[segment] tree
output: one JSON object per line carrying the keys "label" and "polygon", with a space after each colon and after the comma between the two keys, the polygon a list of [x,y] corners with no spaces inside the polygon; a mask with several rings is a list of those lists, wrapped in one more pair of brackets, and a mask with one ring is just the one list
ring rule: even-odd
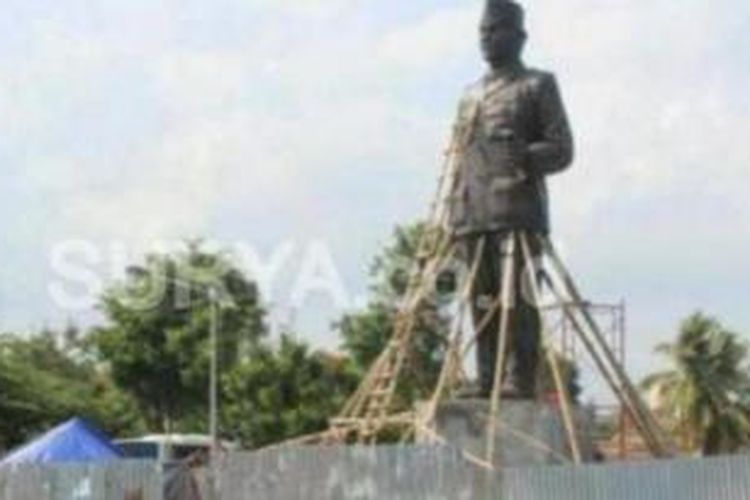
{"label": "tree", "polygon": [[[384,349],[392,334],[398,306],[406,291],[410,274],[416,266],[423,265],[417,254],[419,241],[426,228],[421,223],[396,228],[391,242],[375,258],[370,271],[370,287],[372,298],[365,310],[358,313],[346,315],[336,324],[343,339],[343,348],[352,358],[361,373],[365,372]],[[450,271],[439,275],[432,290],[418,311],[411,357],[405,365],[408,375],[399,387],[397,405],[407,409],[415,400],[429,396],[436,384],[445,353],[446,340],[450,332],[451,310],[447,307],[455,297],[457,279]],[[567,381],[569,394],[576,403],[581,392],[578,369],[573,362],[557,354],[563,377]],[[545,358],[540,364],[540,382],[543,393],[554,392],[555,386]]]}
{"label": "tree", "polygon": [[[375,259],[370,271],[370,288],[372,297],[366,308],[361,312],[345,315],[336,325],[343,339],[343,348],[351,357],[360,373],[365,373],[385,347],[393,332],[395,320],[400,303],[406,293],[410,274],[416,265],[420,265],[417,247],[425,229],[423,224],[395,228],[392,241]],[[410,376],[401,379],[397,394],[398,398],[396,404],[403,407],[410,407],[414,400],[428,396],[436,384],[445,352],[445,341],[449,333],[450,321],[444,307],[449,301],[450,287],[444,275],[417,311],[414,340],[411,350],[411,356],[404,366]]]}
{"label": "tree", "polygon": [[[574,404],[579,404],[582,391],[580,380],[580,371],[578,365],[571,359],[558,352],[554,352],[554,356],[560,371],[560,375],[565,384],[565,388],[569,397]],[[544,394],[553,394],[559,392],[555,381],[554,374],[546,356],[540,357],[540,363],[538,375],[539,379],[540,391]]]}
{"label": "tree", "polygon": [[118,385],[133,396],[146,416],[150,428],[157,431],[193,431],[205,429],[210,355],[210,333],[213,307],[219,308],[218,348],[222,373],[231,370],[266,333],[257,287],[225,255],[204,251],[199,243],[190,243],[186,252],[169,255],[149,255],[143,264],[129,268],[127,279],[107,289],[101,304],[108,323],[94,330],[89,339],[100,359],[106,363]]}
{"label": "tree", "polygon": [[349,359],[345,356],[335,355],[320,351],[311,353],[307,345],[293,340],[290,336],[285,335],[276,349],[261,344],[224,379],[226,398],[222,413],[223,428],[228,430],[228,437],[239,440],[247,447],[256,448],[292,438],[326,430],[329,418],[344,404],[346,398],[356,387],[359,380]]}
{"label": "tree", "polygon": [[[74,416],[82,416],[97,422],[104,430],[114,435],[128,435],[142,431],[144,426],[133,400],[115,386],[107,372],[87,358],[72,337],[63,342],[67,335],[49,331],[44,331],[35,335],[25,336],[6,334],[0,337],[0,449],[8,449],[57,424]],[[70,335],[74,330],[69,329],[66,333]]]}
{"label": "tree", "polygon": [[682,438],[684,446],[689,450],[700,449],[707,455],[736,451],[749,442],[750,382],[745,364],[748,346],[739,341],[736,334],[726,329],[715,319],[696,312],[682,323],[677,341],[658,346],[656,352],[667,357],[671,365],[671,369],[648,376],[642,384],[645,389],[654,391],[661,398],[661,408],[673,431]]}

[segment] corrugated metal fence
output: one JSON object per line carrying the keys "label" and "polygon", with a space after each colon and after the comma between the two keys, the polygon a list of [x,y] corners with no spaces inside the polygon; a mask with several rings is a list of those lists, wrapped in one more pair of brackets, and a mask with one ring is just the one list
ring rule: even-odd
{"label": "corrugated metal fence", "polygon": [[378,499],[399,500],[456,500],[481,498],[481,492],[499,489],[499,477],[493,473],[487,474],[466,462],[458,452],[447,448],[409,446],[365,448],[354,447],[281,449],[253,454],[237,454],[230,457],[220,472],[219,481],[222,500],[277,499],[338,500]]}
{"label": "corrugated metal fence", "polygon": [[750,500],[750,457],[737,457],[575,467],[565,466],[510,469],[500,473],[488,473],[464,461],[456,451],[439,447],[394,447],[362,448],[345,447],[280,449],[254,454],[238,454],[229,458],[220,474],[221,500],[329,500],[386,499],[390,500],[435,499],[572,500]]}
{"label": "corrugated metal fence", "polygon": [[[455,500],[472,499],[535,500],[750,500],[750,457],[743,456],[700,460],[683,460],[575,467],[563,466],[511,469],[499,473],[487,472],[466,462],[456,450],[440,447],[288,448],[252,454],[234,454],[226,459],[219,471],[220,500]],[[0,500],[161,500],[164,475],[153,463],[120,462],[105,466],[82,465],[46,466],[29,466],[0,469]]]}
{"label": "corrugated metal fence", "polygon": [[533,500],[700,500],[750,500],[750,457],[739,457],[693,460],[684,460],[578,467],[552,467],[512,470],[504,475],[503,489],[506,499]]}
{"label": "corrugated metal fence", "polygon": [[152,462],[129,462],[114,462],[108,465],[66,465],[44,466],[24,465],[9,467],[0,469],[0,499],[5,500],[162,500],[162,475],[160,469]]}

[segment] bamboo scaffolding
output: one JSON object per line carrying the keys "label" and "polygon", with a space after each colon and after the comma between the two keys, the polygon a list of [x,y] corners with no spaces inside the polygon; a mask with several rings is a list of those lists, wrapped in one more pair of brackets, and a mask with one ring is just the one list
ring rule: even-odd
{"label": "bamboo scaffolding", "polygon": [[[567,385],[563,379],[557,357],[552,344],[548,323],[545,316],[540,314],[542,326],[543,347],[542,347],[553,375],[554,383],[561,402],[563,419],[574,462],[578,464],[582,463],[582,456],[572,408],[572,404]],[[530,272],[530,281],[535,308],[539,310],[542,303],[538,281],[539,271],[531,253],[527,233],[521,232],[520,235],[525,265]]]}
{"label": "bamboo scaffolding", "polygon": [[[540,275],[562,309],[600,374],[631,417],[637,430],[655,457],[670,457],[670,445],[610,348],[567,268],[547,237],[518,231],[509,233],[505,243],[500,290],[485,313],[475,324],[473,335],[465,342],[463,330],[464,320],[480,268],[487,241],[483,237],[475,251],[466,282],[461,291],[452,328],[445,342],[447,351],[425,413],[416,416],[413,412],[397,412],[392,405],[405,362],[415,341],[416,327],[420,311],[437,277],[447,262],[457,254],[457,244],[454,235],[447,231],[449,214],[447,209],[459,183],[459,157],[476,126],[475,120],[462,134],[455,133],[443,163],[436,193],[431,202],[425,230],[418,244],[417,256],[421,263],[413,269],[394,322],[392,336],[338,416],[332,419],[328,431],[290,441],[297,444],[313,442],[376,444],[380,431],[391,428],[400,429],[402,442],[421,432],[440,442],[446,441],[434,428],[436,415],[440,404],[464,376],[464,360],[481,334],[499,312],[498,343],[483,459],[464,451],[467,460],[486,468],[495,468],[496,429],[499,425],[513,435],[524,435],[502,423],[502,388],[512,315],[516,268],[520,248],[520,263],[532,271],[531,286],[535,307],[540,310],[544,353],[551,370],[556,390],[560,396],[562,415],[573,462],[580,463],[583,457],[575,425],[574,406],[553,348],[549,323],[543,318],[542,289],[536,278]],[[530,243],[532,238],[541,245],[543,255],[551,261],[556,280],[542,270],[531,253]],[[523,441],[561,456],[556,451],[525,434]]]}
{"label": "bamboo scaffolding", "polygon": [[496,424],[501,403],[501,391],[505,366],[505,362],[509,333],[509,324],[512,310],[514,306],[512,299],[514,291],[513,286],[516,262],[515,254],[517,242],[514,234],[510,234],[506,241],[507,247],[503,257],[503,267],[501,288],[500,292],[502,305],[496,358],[490,406],[490,413],[487,424],[486,461],[494,464],[496,440],[495,438]]}

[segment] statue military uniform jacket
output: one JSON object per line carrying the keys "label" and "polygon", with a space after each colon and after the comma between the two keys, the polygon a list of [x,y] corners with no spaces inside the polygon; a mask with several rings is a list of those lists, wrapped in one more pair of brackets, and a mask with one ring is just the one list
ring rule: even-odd
{"label": "statue military uniform jacket", "polygon": [[571,164],[573,153],[573,144],[566,114],[554,76],[550,73],[529,69],[520,63],[500,73],[491,73],[469,88],[461,102],[455,127],[453,152],[458,175],[448,198],[448,227],[457,236],[520,229],[543,232],[549,231],[548,203],[545,176],[565,169]]}

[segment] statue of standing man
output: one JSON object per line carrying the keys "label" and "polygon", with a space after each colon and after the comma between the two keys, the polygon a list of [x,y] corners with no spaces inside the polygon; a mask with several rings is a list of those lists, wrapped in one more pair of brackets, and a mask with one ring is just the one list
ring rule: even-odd
{"label": "statue of standing man", "polygon": [[[547,234],[549,230],[548,199],[545,177],[568,168],[573,158],[573,142],[566,114],[555,78],[552,74],[526,67],[520,58],[527,38],[523,7],[511,0],[488,0],[481,23],[481,50],[490,70],[479,82],[469,88],[461,103],[455,128],[456,136],[463,138],[458,159],[458,181],[450,202],[450,227],[467,261],[473,261],[480,240],[484,240],[472,300],[474,324],[478,329],[500,294],[503,258],[514,231]],[[522,269],[520,252],[513,252],[516,259],[512,302],[503,306],[512,307],[503,397],[535,398],[540,345],[540,313],[524,293],[524,280],[533,279]],[[497,356],[500,311],[494,308],[494,313],[478,334],[477,353],[480,397],[491,395]],[[541,249],[531,248],[532,253],[538,255]]]}

